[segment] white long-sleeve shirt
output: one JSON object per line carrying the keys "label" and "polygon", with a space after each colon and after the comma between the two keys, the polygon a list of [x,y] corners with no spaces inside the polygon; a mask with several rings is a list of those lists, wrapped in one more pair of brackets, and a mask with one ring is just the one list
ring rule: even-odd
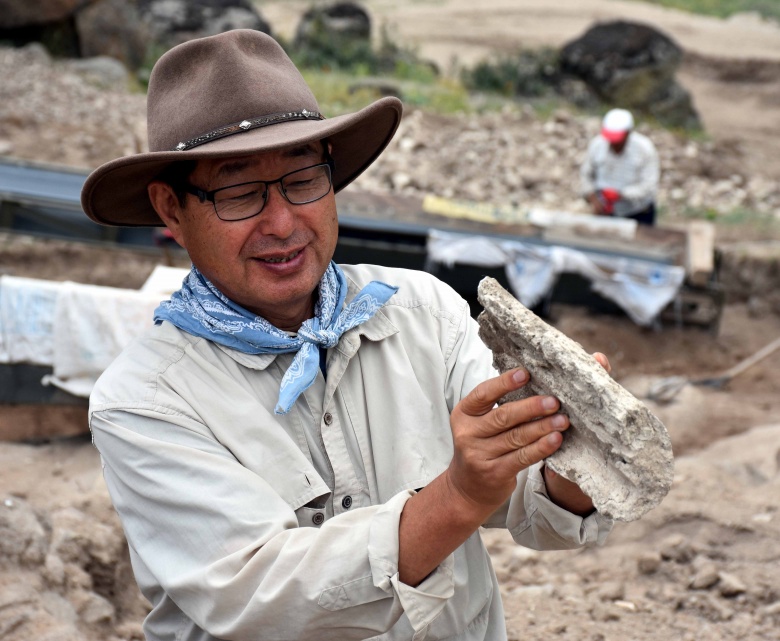
{"label": "white long-sleeve shirt", "polygon": [[[144,626],[148,641],[283,640],[414,640],[503,641],[507,636],[498,585],[487,552],[477,531],[416,588],[398,581],[398,526],[405,501],[447,468],[453,452],[449,415],[456,403],[483,380],[494,375],[491,354],[479,339],[467,303],[448,287],[425,273],[368,266],[343,266],[349,282],[348,302],[371,279],[398,286],[399,290],[372,319],[345,333],[327,356],[327,379],[321,373],[285,416],[274,415],[280,382],[294,355],[247,355],[190,335],[164,322],[131,344],[99,380],[91,397],[91,428],[104,465],[105,480],[127,536],[135,577],[152,607]],[[550,502],[538,466],[521,473],[513,497],[485,525],[508,528],[518,543],[536,549],[565,549],[603,541],[612,523],[597,513],[581,519]]]}
{"label": "white long-sleeve shirt", "polygon": [[608,141],[601,135],[594,137],[589,144],[586,157],[581,167],[581,192],[585,196],[607,188],[615,189],[621,193],[621,198],[614,206],[614,216],[627,216],[642,211],[655,201],[660,177],[659,158],[655,147],[649,138],[638,132],[632,130],[620,155],[613,152]]}

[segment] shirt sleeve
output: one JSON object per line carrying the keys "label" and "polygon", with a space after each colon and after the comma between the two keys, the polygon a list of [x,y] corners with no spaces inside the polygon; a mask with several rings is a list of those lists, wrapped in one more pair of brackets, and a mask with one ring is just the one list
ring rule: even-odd
{"label": "shirt sleeve", "polygon": [[518,474],[518,485],[507,503],[498,511],[492,515],[485,527],[506,527],[516,542],[526,547],[537,550],[556,550],[573,549],[590,545],[603,545],[613,526],[613,521],[596,511],[586,517],[580,517],[556,505],[549,497],[541,471],[544,462],[540,462]]}
{"label": "shirt sleeve", "polygon": [[421,639],[431,621],[439,614],[454,591],[451,556],[415,589],[398,580],[398,525],[404,505],[413,492],[401,492],[383,505],[355,509],[329,519],[319,528],[299,526],[295,511],[260,477],[241,465],[233,455],[188,417],[138,405],[131,410],[106,409],[92,413],[91,426],[95,444],[101,454],[105,481],[124,527],[129,547],[150,574],[137,576],[140,588],[153,603],[162,590],[193,622],[216,638],[255,641],[260,629],[270,638],[361,640],[387,632],[405,612],[414,632],[414,640]]}

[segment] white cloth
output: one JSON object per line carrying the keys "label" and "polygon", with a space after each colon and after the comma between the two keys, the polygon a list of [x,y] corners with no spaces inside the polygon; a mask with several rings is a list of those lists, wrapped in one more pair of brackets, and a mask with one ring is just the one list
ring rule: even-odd
{"label": "white cloth", "polygon": [[684,280],[685,272],[683,267],[662,264],[644,260],[608,256],[560,246],[539,245],[530,243],[431,230],[428,237],[427,248],[429,260],[447,265],[464,264],[488,267],[504,266],[506,275],[513,293],[526,307],[533,307],[551,290],[562,273],[578,274],[589,280],[594,291],[619,305],[635,323],[642,325],[650,325],[657,316],[676,296]]}
{"label": "white cloth", "polygon": [[180,268],[163,265],[157,265],[140,288],[139,291],[149,294],[158,294],[164,297],[168,297],[176,291],[180,289],[185,278],[189,275],[190,268]]}
{"label": "white cloth", "polygon": [[52,358],[53,374],[44,378],[44,384],[52,384],[76,396],[88,397],[96,380],[127,344],[133,338],[152,325],[153,310],[160,304],[161,296],[133,290],[65,282],[60,285],[54,310],[54,346]]}
{"label": "white cloth", "polygon": [[54,342],[55,304],[61,288],[61,283],[35,279],[7,276],[0,276],[0,363],[28,363],[38,365],[51,365],[53,360]]}

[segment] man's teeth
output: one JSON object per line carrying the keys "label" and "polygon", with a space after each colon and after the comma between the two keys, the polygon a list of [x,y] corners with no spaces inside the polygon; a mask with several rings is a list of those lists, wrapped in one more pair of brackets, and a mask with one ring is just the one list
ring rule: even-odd
{"label": "man's teeth", "polygon": [[264,262],[273,263],[282,263],[287,262],[291,260],[297,256],[301,252],[298,251],[286,257],[264,259],[263,258]]}

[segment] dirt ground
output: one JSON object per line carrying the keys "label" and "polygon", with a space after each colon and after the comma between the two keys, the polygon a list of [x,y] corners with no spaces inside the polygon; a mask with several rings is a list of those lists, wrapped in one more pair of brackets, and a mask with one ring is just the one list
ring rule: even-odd
{"label": "dirt ground", "polygon": [[[675,452],[675,481],[671,492],[658,507],[634,523],[618,523],[605,547],[574,552],[539,553],[515,546],[504,531],[483,532],[502,586],[510,640],[524,641],[557,638],[575,641],[655,641],[659,639],[771,640],[780,638],[780,573],[776,572],[780,551],[780,395],[780,351],[718,389],[687,385],[669,405],[645,401],[668,428]],[[102,483],[99,460],[87,434],[43,443],[7,443],[0,445],[0,633],[3,640],[113,641],[142,639],[140,625],[147,607],[134,586],[120,529]],[[652,382],[674,374],[695,377],[722,372],[780,335],[780,316],[770,313],[754,314],[746,303],[726,306],[718,335],[700,328],[664,326],[661,330],[640,329],[626,317],[554,303],[549,321],[589,350],[609,354],[615,378],[642,399]],[[57,241],[46,245],[34,240],[40,259],[22,272],[31,277],[81,275],[84,263],[91,264],[102,285],[112,285],[112,266],[126,264],[141,283],[156,261],[153,255],[101,253]],[[126,277],[119,269],[113,278]]]}
{"label": "dirt ground", "polygon": [[[676,459],[674,488],[660,506],[635,523],[618,523],[605,547],[573,552],[539,553],[515,546],[504,532],[483,532],[501,582],[510,640],[653,641],[669,639],[719,641],[778,641],[780,630],[780,350],[719,389],[687,384],[671,403],[663,405],[644,399],[669,429]],[[86,435],[40,443],[0,443],[0,639],[7,641],[140,641],[140,623],[147,608],[132,581],[119,525],[105,493],[97,454]],[[426,49],[421,53],[449,61],[455,44],[460,56],[480,54],[489,43],[557,44],[582,32],[595,19],[632,16],[654,22],[707,60],[691,61],[682,73],[713,136],[734,136],[751,151],[748,161],[780,173],[780,119],[773,64],[780,62],[780,28],[747,17],[721,22],[635,3],[606,0],[492,1],[492,13],[473,1],[397,2],[369,0],[366,4]],[[613,366],[613,376],[642,399],[652,383],[666,376],[711,376],[729,368],[780,336],[780,316],[754,300],[726,305],[718,334],[696,327],[641,329],[624,316],[603,314],[580,307],[553,305],[550,321],[589,350],[606,352]],[[153,253],[111,252],[58,241],[0,238],[0,272],[11,269],[15,275],[129,287],[138,287],[162,257]],[[309,3],[295,1],[262,3],[262,13],[276,25],[294,24],[294,10]],[[725,84],[721,76],[740,61],[762,58],[752,79]],[[729,62],[713,66],[712,57],[726,54]]]}

